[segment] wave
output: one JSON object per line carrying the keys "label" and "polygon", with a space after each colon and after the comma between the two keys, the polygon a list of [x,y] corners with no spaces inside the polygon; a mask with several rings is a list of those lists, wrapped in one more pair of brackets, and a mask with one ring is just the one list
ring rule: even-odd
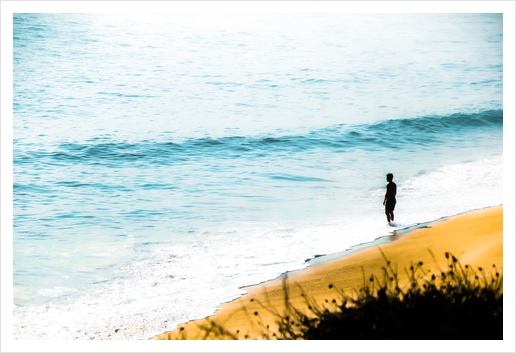
{"label": "wave", "polygon": [[15,164],[29,163],[35,159],[49,163],[83,163],[97,165],[122,166],[126,163],[145,163],[172,164],[207,158],[228,159],[241,158],[264,158],[280,153],[295,154],[317,149],[331,149],[337,152],[343,152],[354,149],[378,150],[412,148],[419,146],[427,147],[436,144],[441,144],[448,138],[455,136],[466,136],[470,133],[492,129],[501,129],[503,125],[503,110],[491,110],[472,114],[454,114],[446,116],[430,116],[380,121],[372,124],[359,124],[355,125],[341,124],[310,131],[303,135],[259,136],[228,136],[217,138],[204,137],[187,139],[180,142],[155,142],[146,140],[135,143],[107,141],[101,138],[95,138],[83,143],[61,143],[58,151],[33,151],[23,154],[15,151]]}

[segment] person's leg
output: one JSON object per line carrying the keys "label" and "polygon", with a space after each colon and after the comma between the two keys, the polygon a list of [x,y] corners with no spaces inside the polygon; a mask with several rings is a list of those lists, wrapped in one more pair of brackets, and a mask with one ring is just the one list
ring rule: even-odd
{"label": "person's leg", "polygon": [[394,213],[393,213],[395,206],[396,202],[395,199],[389,198],[386,202],[385,209],[385,213],[387,217],[387,219],[389,223],[394,221]]}

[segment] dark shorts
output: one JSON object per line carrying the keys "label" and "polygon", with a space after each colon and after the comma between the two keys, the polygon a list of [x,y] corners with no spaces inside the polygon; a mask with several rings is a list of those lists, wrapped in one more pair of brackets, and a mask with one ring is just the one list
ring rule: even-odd
{"label": "dark shorts", "polygon": [[394,211],[396,203],[396,199],[394,198],[389,198],[386,200],[385,207],[385,212],[390,212]]}

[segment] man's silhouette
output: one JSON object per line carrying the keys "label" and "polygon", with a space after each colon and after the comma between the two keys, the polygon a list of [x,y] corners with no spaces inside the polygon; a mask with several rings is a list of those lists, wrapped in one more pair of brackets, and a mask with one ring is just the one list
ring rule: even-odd
{"label": "man's silhouette", "polygon": [[385,212],[387,219],[389,223],[394,221],[394,214],[393,212],[396,204],[396,200],[397,186],[393,181],[393,174],[389,173],[386,176],[387,183],[385,197],[382,205],[385,205]]}

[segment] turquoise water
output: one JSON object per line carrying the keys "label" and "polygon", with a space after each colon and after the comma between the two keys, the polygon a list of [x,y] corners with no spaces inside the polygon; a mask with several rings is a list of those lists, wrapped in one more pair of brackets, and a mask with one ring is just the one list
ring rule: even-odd
{"label": "turquoise water", "polygon": [[271,279],[288,270],[303,268],[308,257],[339,252],[389,234],[382,205],[386,173],[391,171],[398,186],[397,222],[407,226],[502,203],[502,72],[502,16],[497,14],[315,15],[184,15],[18,14],[14,16],[13,210],[14,214],[14,338],[63,338],[67,339],[146,338],[175,327],[178,323],[207,316],[221,303],[242,295],[241,287]]}

